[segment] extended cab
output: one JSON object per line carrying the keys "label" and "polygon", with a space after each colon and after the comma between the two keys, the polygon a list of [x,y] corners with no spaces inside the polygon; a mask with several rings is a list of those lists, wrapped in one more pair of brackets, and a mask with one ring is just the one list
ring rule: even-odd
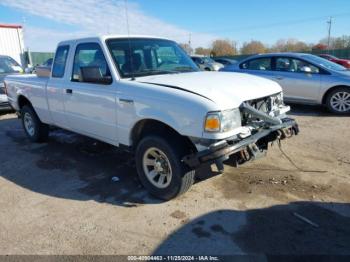
{"label": "extended cab", "polygon": [[188,190],[194,181],[196,168],[203,164],[216,164],[221,172],[225,161],[234,166],[259,157],[267,150],[270,142],[283,139],[299,132],[296,122],[285,115],[290,107],[284,105],[281,87],[275,82],[247,74],[216,72],[200,72],[193,62],[177,44],[171,40],[153,37],[125,36],[106,36],[59,42],[49,78],[32,75],[9,76],[4,80],[10,103],[20,114],[25,132],[32,142],[44,141],[48,136],[50,125],[56,126],[134,151],[137,170],[141,183],[154,195],[163,199],[171,199]]}

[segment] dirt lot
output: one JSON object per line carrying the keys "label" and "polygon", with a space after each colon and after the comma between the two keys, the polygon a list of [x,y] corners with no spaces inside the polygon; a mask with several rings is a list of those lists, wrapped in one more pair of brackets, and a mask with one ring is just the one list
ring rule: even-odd
{"label": "dirt lot", "polygon": [[[0,115],[0,254],[214,254],[268,253],[273,254],[350,254],[350,117],[338,117],[327,114],[322,108],[296,106],[292,114],[298,120],[301,130],[300,135],[283,143],[282,148],[291,159],[294,165],[282,154],[277,145],[273,146],[267,157],[237,169],[228,167],[222,176],[205,169],[198,171],[201,178],[188,193],[170,202],[161,202],[149,196],[138,182],[132,157],[105,144],[81,136],[57,129],[51,131],[50,142],[43,144],[31,144],[26,138],[19,122],[13,114]],[[120,181],[112,181],[115,175]]]}

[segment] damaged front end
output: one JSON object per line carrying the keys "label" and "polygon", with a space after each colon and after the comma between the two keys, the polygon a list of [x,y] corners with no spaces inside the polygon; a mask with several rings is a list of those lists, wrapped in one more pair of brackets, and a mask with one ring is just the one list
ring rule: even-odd
{"label": "damaged front end", "polygon": [[282,93],[276,95],[249,101],[244,102],[240,107],[242,126],[246,128],[250,132],[241,133],[228,139],[217,141],[211,144],[205,149],[193,154],[185,156],[183,160],[190,168],[195,168],[205,163],[215,163],[219,171],[223,171],[224,167],[223,162],[236,167],[246,162],[265,156],[268,148],[269,143],[282,140],[293,136],[299,133],[298,125],[294,119],[287,117],[285,113],[289,111],[290,107],[283,104]]}

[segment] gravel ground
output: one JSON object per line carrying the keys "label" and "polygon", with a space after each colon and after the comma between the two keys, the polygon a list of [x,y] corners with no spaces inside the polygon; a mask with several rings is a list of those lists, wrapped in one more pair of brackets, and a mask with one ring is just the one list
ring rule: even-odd
{"label": "gravel ground", "polygon": [[0,115],[0,254],[130,254],[134,255],[163,254],[210,254],[215,255],[257,253],[282,254],[350,254],[350,131],[350,118],[330,115],[318,107],[295,106],[291,114],[300,123],[301,135],[282,143],[283,155],[277,144],[272,147],[266,157],[236,169],[227,166],[223,175],[219,175],[206,168],[198,171],[200,179],[188,193],[172,201],[162,202],[148,195],[138,182],[132,156],[100,142],[58,129],[52,130],[48,144],[32,144],[26,138],[19,122],[14,114]]}

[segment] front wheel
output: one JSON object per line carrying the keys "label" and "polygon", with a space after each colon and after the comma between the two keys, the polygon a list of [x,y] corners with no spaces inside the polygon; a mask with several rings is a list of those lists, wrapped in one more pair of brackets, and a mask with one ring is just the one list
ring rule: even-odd
{"label": "front wheel", "polygon": [[136,151],[136,165],[139,177],[142,184],[150,193],[158,198],[165,200],[169,200],[187,191],[193,185],[195,172],[194,170],[190,170],[180,161],[183,156],[180,152],[182,151],[175,143],[173,144],[158,136],[147,136],[140,141]]}
{"label": "front wheel", "polygon": [[350,113],[350,88],[341,87],[335,89],[328,94],[326,102],[327,107],[331,112],[339,114],[346,114]]}

